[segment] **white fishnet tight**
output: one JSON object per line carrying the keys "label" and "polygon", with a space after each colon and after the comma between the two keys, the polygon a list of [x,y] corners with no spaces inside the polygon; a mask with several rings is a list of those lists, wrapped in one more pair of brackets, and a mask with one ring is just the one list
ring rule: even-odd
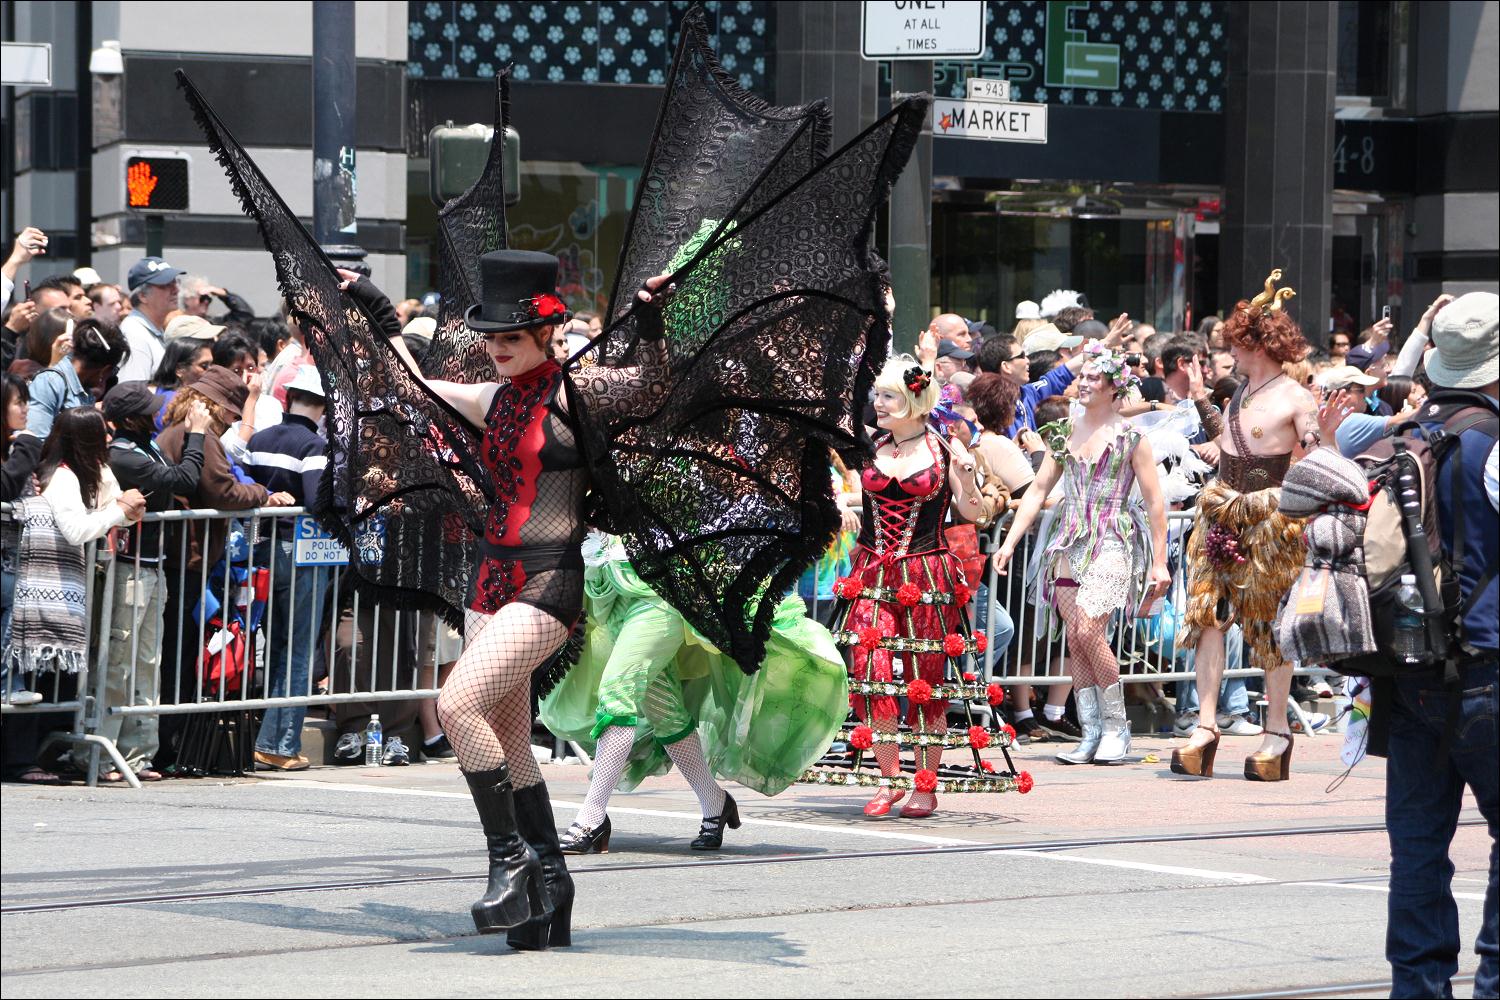
{"label": "white fishnet tight", "polygon": [[635,737],[635,729],[624,726],[609,726],[600,735],[595,746],[594,763],[588,792],[575,820],[575,824],[589,830],[595,829],[604,821],[610,797],[629,764]]}
{"label": "white fishnet tight", "polygon": [[530,680],[532,672],[556,651],[568,635],[567,628],[553,616],[530,605],[511,602],[494,615],[465,610],[465,648],[437,701],[438,716],[463,769],[468,773],[491,770],[507,762],[514,787],[524,788],[541,782],[542,777],[531,750]]}
{"label": "white fishnet tight", "polygon": [[1110,687],[1119,680],[1119,663],[1108,641],[1108,624],[1112,611],[1095,617],[1086,614],[1078,599],[1078,587],[1058,586],[1055,591],[1057,608],[1065,623],[1068,660],[1075,690],[1091,686]]}
{"label": "white fishnet tight", "polygon": [[687,737],[665,746],[667,754],[695,792],[705,818],[716,818],[723,812],[725,793],[715,780],[708,767],[702,746],[697,733],[693,731]]}

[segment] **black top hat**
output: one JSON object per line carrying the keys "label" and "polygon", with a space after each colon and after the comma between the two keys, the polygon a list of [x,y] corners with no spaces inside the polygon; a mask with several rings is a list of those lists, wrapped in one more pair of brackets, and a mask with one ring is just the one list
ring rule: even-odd
{"label": "black top hat", "polygon": [[572,315],[556,292],[559,261],[554,255],[540,252],[516,250],[499,250],[480,256],[481,302],[468,310],[465,319],[469,328],[483,333],[511,331],[564,322]]}

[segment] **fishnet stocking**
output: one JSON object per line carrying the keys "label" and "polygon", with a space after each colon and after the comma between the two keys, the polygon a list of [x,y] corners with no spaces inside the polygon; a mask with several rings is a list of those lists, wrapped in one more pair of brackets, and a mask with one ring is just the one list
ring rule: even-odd
{"label": "fishnet stocking", "polygon": [[597,828],[605,817],[609,799],[629,764],[635,737],[635,729],[625,726],[609,726],[600,735],[595,747],[594,764],[588,792],[575,821],[577,825],[591,830]]}
{"label": "fishnet stocking", "polygon": [[686,737],[665,746],[665,750],[675,766],[688,782],[697,796],[705,818],[717,817],[723,812],[725,793],[715,780],[708,767],[702,746],[697,733],[693,732]]}
{"label": "fishnet stocking", "polygon": [[[882,776],[893,777],[900,774],[899,757],[899,748],[897,744],[877,741],[872,749]],[[868,708],[861,706],[861,720],[876,732],[894,734],[899,731],[899,718],[894,715],[887,716],[875,714],[872,719],[872,714]]]}
{"label": "fishnet stocking", "polygon": [[1110,613],[1097,616],[1088,616],[1078,602],[1078,587],[1057,586],[1055,595],[1058,611],[1065,623],[1069,665],[1073,676],[1075,689],[1093,686],[1110,687],[1119,680],[1119,663],[1107,639]]}
{"label": "fishnet stocking", "polygon": [[487,771],[507,762],[515,788],[524,788],[538,783],[543,779],[530,748],[530,678],[533,671],[561,645],[568,631],[558,619],[530,605],[511,603],[489,616],[470,610],[465,611],[466,647],[440,694],[437,705],[439,718],[465,772]]}

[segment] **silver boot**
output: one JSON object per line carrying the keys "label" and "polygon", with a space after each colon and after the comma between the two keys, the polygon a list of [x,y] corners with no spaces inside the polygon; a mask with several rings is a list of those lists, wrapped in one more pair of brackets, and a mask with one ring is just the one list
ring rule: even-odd
{"label": "silver boot", "polygon": [[1054,759],[1063,764],[1088,764],[1094,759],[1102,737],[1100,687],[1075,688],[1074,694],[1082,735],[1082,739],[1073,751],[1056,754]]}
{"label": "silver boot", "polygon": [[1118,681],[1110,687],[1094,689],[1100,692],[1100,711],[1102,718],[1102,736],[1092,762],[1101,765],[1122,763],[1130,751],[1130,725],[1127,717],[1122,684]]}

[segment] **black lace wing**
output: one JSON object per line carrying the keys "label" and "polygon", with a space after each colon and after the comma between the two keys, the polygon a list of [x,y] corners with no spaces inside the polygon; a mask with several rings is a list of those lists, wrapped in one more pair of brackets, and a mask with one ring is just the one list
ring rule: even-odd
{"label": "black lace wing", "polygon": [[227,174],[245,212],[255,218],[274,261],[278,283],[321,374],[329,402],[325,419],[329,464],[314,508],[320,520],[351,549],[351,569],[366,592],[438,609],[458,625],[472,572],[474,537],[482,531],[490,484],[478,455],[479,437],[471,426],[423,387],[384,340],[371,316],[338,289],[339,278],[329,259],[183,72],[176,77],[214,153]]}
{"label": "black lace wing", "polygon": [[480,301],[479,259],[483,254],[507,248],[502,139],[509,122],[509,66],[496,77],[495,135],[482,174],[468,190],[448,202],[439,213],[437,249],[437,281],[440,298],[437,329],[421,366],[428,377],[456,382],[479,383],[495,380],[495,368],[484,349],[482,338],[469,329],[464,319],[468,309]]}
{"label": "black lace wing", "polygon": [[[747,204],[747,195],[753,188],[762,202],[782,191],[826,156],[831,118],[824,101],[797,106],[774,106],[740,88],[722,68],[709,42],[703,9],[695,5],[684,17],[681,32],[618,265],[606,321],[610,325],[626,316],[643,281],[670,268],[674,258],[688,242],[712,234],[723,221]],[[611,365],[627,358],[634,344],[626,327],[601,344],[601,362]],[[692,346],[673,344],[673,358],[690,356]]]}
{"label": "black lace wing", "polygon": [[676,356],[670,388],[650,414],[591,413],[588,422],[610,455],[595,471],[595,488],[604,497],[610,527],[623,536],[636,572],[747,672],[759,666],[776,604],[830,541],[840,522],[832,494],[829,448],[854,457],[862,451],[863,429],[857,411],[889,346],[885,266],[871,248],[874,219],[921,132],[929,101],[910,98],[789,187],[767,198],[752,188],[674,277],[680,290],[665,310],[667,338]]}

